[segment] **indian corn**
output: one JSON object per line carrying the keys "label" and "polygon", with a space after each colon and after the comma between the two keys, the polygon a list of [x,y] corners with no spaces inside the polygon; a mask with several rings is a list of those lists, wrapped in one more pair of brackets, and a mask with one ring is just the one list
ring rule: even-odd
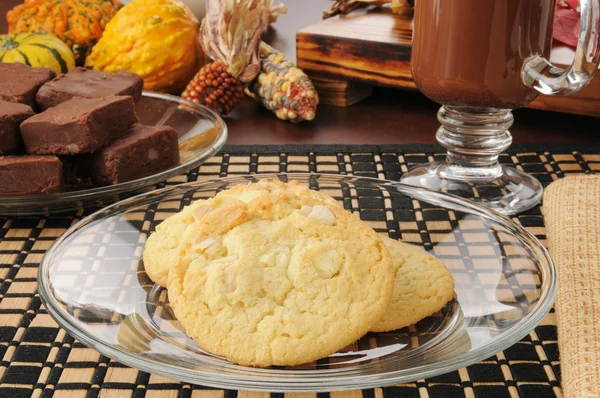
{"label": "indian corn", "polygon": [[225,114],[232,110],[239,102],[243,96],[243,85],[256,77],[260,69],[260,58],[259,51],[261,33],[269,22],[273,0],[206,0],[206,14],[201,26],[201,43],[206,55],[212,59],[213,63],[204,65],[188,85],[182,96],[187,99],[207,106],[219,113]]}
{"label": "indian corn", "polygon": [[318,93],[308,76],[281,53],[264,43],[261,43],[260,53],[261,63],[261,70],[256,78],[247,86],[246,93],[261,103],[270,110],[280,119],[294,122],[309,121],[314,119],[319,101]]}

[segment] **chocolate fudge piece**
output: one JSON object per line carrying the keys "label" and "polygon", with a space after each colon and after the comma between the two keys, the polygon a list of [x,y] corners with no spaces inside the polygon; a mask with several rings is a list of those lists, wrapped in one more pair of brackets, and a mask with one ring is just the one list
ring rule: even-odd
{"label": "chocolate fudge piece", "polygon": [[86,153],[93,152],[112,141],[128,133],[129,129],[137,121],[132,96],[115,96],[114,97],[85,99],[80,98],[68,100],[55,107],[49,109],[28,119],[21,124],[21,134],[27,153],[32,154],[47,154],[62,155]]}
{"label": "chocolate fudge piece", "polygon": [[4,63],[0,62],[0,100],[17,103],[22,103],[27,105],[33,107],[35,96],[39,88],[45,83],[55,78],[56,74],[51,68],[33,68],[20,63]]}
{"label": "chocolate fudge piece", "polygon": [[179,163],[178,135],[176,131],[166,126],[146,126],[135,124],[129,134],[119,139],[92,155],[89,165],[89,171],[96,184],[101,185],[116,184],[140,178],[163,171]]}
{"label": "chocolate fudge piece", "polygon": [[62,165],[59,159],[55,156],[7,156],[5,157],[0,157],[0,196],[18,196],[25,195],[48,194],[62,191]]}
{"label": "chocolate fudge piece", "polygon": [[0,101],[0,156],[14,152],[19,148],[21,139],[20,136],[19,126],[24,120],[34,115],[34,113],[30,107],[24,104]]}
{"label": "chocolate fudge piece", "polygon": [[93,71],[82,68],[75,68],[65,74],[59,76],[41,87],[36,96],[36,103],[41,110],[45,110],[49,108],[76,97],[83,98],[98,98],[107,97],[115,95],[128,95],[132,96],[135,102],[139,101],[144,83],[143,79],[137,74],[120,71],[113,73],[109,73]]}

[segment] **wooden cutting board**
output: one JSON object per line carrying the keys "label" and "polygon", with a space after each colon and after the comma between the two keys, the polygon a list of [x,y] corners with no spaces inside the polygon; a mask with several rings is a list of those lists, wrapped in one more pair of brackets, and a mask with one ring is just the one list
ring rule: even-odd
{"label": "wooden cutting board", "polygon": [[[410,68],[412,32],[412,11],[408,10],[399,16],[386,9],[368,10],[361,10],[345,16],[329,19],[302,29],[297,32],[297,63],[314,81],[323,103],[340,106],[349,106],[371,95],[373,85],[401,89],[416,90]],[[575,95],[567,97],[554,97],[541,95],[528,107],[538,109],[600,117],[600,77],[595,79],[584,89]],[[567,64],[573,51],[563,48],[556,48],[551,56],[554,63]]]}

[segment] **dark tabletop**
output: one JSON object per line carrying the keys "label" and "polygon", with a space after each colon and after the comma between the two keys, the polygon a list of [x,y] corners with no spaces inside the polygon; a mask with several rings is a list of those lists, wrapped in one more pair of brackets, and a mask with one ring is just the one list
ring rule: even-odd
{"label": "dark tabletop", "polygon": [[[279,120],[272,114],[248,99],[231,115],[226,118],[230,133],[228,144],[320,144],[328,143],[345,144],[383,144],[434,143],[437,126],[436,113],[438,106],[418,93],[376,88],[374,96],[356,105],[346,108],[320,106],[315,120],[311,123],[293,125]],[[577,143],[600,142],[599,119],[533,110],[520,110],[515,112],[516,122],[512,130],[515,143]],[[289,0],[285,2],[289,9],[289,14],[281,17],[277,23],[265,33],[265,40],[295,59],[295,34],[297,30],[320,20],[322,11],[330,2],[326,0]],[[0,34],[7,31],[5,16],[7,11],[23,0],[0,0]]]}

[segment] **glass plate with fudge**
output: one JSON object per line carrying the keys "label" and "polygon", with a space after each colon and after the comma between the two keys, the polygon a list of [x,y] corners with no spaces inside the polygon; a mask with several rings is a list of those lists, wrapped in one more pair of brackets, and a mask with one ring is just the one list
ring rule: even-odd
{"label": "glass plate with fudge", "polygon": [[227,127],[218,115],[204,107],[171,95],[142,91],[143,81],[139,75],[125,72],[108,73],[76,68],[59,77],[49,68],[31,68],[23,64],[0,63],[0,214],[46,214],[105,205],[193,169],[215,154],[226,143]]}

